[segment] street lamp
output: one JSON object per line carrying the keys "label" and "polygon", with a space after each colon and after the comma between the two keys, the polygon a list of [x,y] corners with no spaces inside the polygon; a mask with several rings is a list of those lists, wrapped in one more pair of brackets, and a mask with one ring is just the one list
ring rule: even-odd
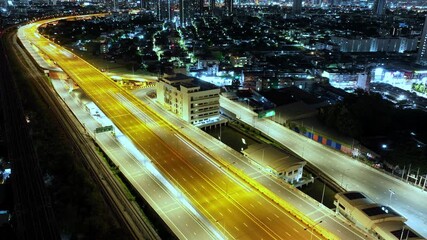
{"label": "street lamp", "polygon": [[389,203],[389,207],[391,207],[391,203],[392,195],[396,194],[395,193],[392,189],[387,190],[390,192]]}
{"label": "street lamp", "polygon": [[[245,138],[241,138],[243,144],[246,145],[247,145]],[[241,146],[241,151],[245,150],[244,149],[244,145],[242,148]]]}
{"label": "street lamp", "polygon": [[[323,222],[323,220],[321,220],[315,224],[311,227],[311,231],[310,240],[314,239],[313,238],[313,230],[315,226]],[[306,230],[309,228],[307,227],[305,228],[303,229]]]}
{"label": "street lamp", "polygon": [[345,175],[347,171],[351,169],[345,169],[344,172],[341,173],[341,187],[345,188],[344,187],[344,173]]}
{"label": "street lamp", "polygon": [[[224,168],[222,167],[226,168],[227,174],[228,174],[230,164],[231,165],[236,164],[236,161],[232,161],[234,162],[229,163],[224,166],[219,166],[219,168]],[[228,191],[229,186],[227,185],[229,185],[229,181],[226,181],[225,186],[225,191],[224,191],[227,196],[229,196]]]}

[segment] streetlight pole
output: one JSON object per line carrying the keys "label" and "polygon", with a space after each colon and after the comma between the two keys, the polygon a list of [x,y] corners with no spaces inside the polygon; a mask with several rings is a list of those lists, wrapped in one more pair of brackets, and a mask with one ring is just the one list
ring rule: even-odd
{"label": "streetlight pole", "polygon": [[[225,192],[226,196],[229,196],[228,191],[229,185],[228,187],[229,181],[226,181]],[[228,173],[229,170],[229,166],[236,163],[236,161],[229,163],[226,165],[225,166],[225,167]],[[221,169],[221,166],[220,167]]]}
{"label": "streetlight pole", "polygon": [[392,195],[396,194],[395,193],[392,189],[387,190],[390,192],[389,203],[389,207],[391,207],[391,203]]}
{"label": "streetlight pole", "polygon": [[323,204],[324,197],[325,191],[325,182],[324,182],[322,194],[321,200],[321,204]]}
{"label": "streetlight pole", "polygon": [[[344,174],[349,170],[351,169],[346,169],[346,171],[345,169],[343,173],[341,173],[341,187],[345,188],[344,187],[344,185],[342,184],[344,184],[343,180],[344,178]],[[347,185],[348,187],[348,184]]]}
{"label": "streetlight pole", "polygon": [[[314,227],[323,222],[323,220],[321,220],[315,224],[311,227],[311,231],[310,240],[314,239],[313,238],[313,233]],[[309,228],[304,228],[304,230],[307,230]]]}
{"label": "streetlight pole", "polygon": [[[224,219],[222,219],[222,227],[225,233],[225,226]],[[216,224],[217,223],[221,226],[220,220],[216,220]]]}

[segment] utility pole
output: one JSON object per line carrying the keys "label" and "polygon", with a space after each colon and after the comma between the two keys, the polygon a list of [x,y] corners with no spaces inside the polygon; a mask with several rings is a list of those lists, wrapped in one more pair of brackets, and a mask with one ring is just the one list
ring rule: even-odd
{"label": "utility pole", "polygon": [[390,194],[389,201],[389,207],[391,207],[391,203],[392,195],[396,194],[395,193],[392,189],[389,189]]}
{"label": "utility pole", "polygon": [[325,191],[325,182],[324,182],[322,194],[321,200],[321,204],[323,204],[324,197]]}
{"label": "utility pole", "polygon": [[408,182],[409,177],[411,168],[411,164],[410,163],[408,170],[407,177],[406,178],[406,182]]}

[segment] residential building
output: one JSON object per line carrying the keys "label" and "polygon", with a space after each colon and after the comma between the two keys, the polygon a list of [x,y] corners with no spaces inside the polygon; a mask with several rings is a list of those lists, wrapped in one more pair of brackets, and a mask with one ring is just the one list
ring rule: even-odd
{"label": "residential building", "polygon": [[303,167],[305,166],[306,162],[295,157],[291,155],[287,154],[272,146],[267,144],[252,144],[246,149],[241,152],[250,159],[252,164],[253,164],[265,171],[292,184],[298,184],[302,180],[303,172]]}
{"label": "residential building", "polygon": [[331,37],[331,42],[338,45],[341,52],[395,52],[402,53],[406,51],[415,51],[417,47],[418,38],[407,38],[403,37],[395,38],[356,38],[336,37]]}
{"label": "residential building", "polygon": [[[418,233],[405,224],[407,218],[405,218],[396,212],[389,206],[379,204],[370,199],[364,193],[353,191],[336,194],[334,203],[336,207],[336,211],[340,213],[356,224],[356,226],[376,234],[379,239],[423,239]],[[390,194],[394,194],[393,193],[390,189]]]}
{"label": "residential building", "polygon": [[230,58],[231,64],[235,67],[244,67],[246,65],[251,65],[251,57],[249,56],[244,56],[232,55]]}
{"label": "residential building", "polygon": [[183,74],[176,74],[174,75],[166,75],[160,78],[156,85],[157,101],[167,109],[176,114],[186,121],[198,126],[202,126],[206,124],[209,124],[218,120],[220,116],[219,105],[219,98],[220,90],[217,86]]}

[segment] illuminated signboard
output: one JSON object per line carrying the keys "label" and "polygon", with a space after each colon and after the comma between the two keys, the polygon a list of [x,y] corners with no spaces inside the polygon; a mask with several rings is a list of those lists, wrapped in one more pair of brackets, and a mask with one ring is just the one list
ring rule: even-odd
{"label": "illuminated signboard", "polygon": [[110,125],[110,126],[99,127],[95,129],[95,133],[100,133],[104,132],[113,131],[113,126]]}
{"label": "illuminated signboard", "polygon": [[275,116],[275,111],[273,110],[267,110],[265,111],[259,112],[258,114],[258,118],[266,118],[270,117]]}

